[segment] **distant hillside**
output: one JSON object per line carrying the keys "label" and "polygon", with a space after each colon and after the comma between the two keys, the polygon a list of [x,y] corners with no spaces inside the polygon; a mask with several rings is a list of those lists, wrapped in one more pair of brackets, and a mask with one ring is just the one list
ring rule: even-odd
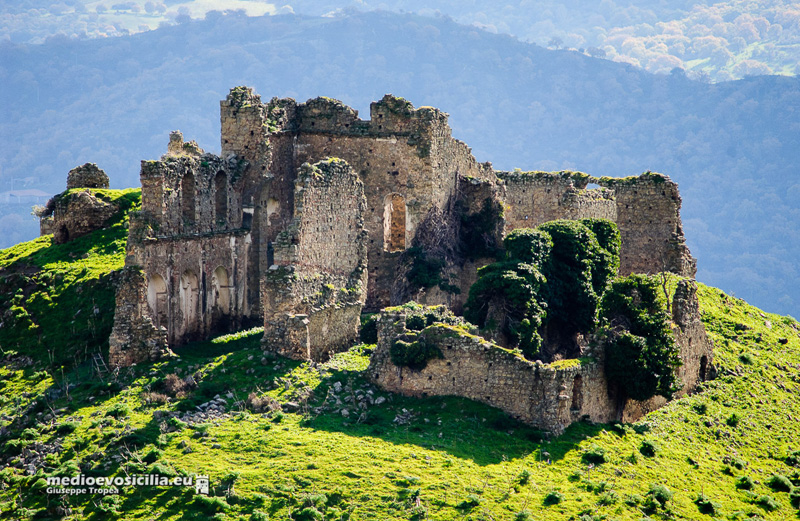
{"label": "distant hillside", "polygon": [[[41,239],[0,253],[2,265],[44,266],[17,304],[31,308],[29,300],[52,298],[50,337],[34,329],[19,336],[32,342],[14,354],[4,348],[0,361],[0,519],[99,519],[326,520],[542,520],[743,519],[777,521],[796,518],[800,504],[800,401],[800,324],[791,318],[768,314],[716,289],[701,285],[698,292],[704,324],[716,345],[715,362],[719,377],[704,384],[701,392],[673,402],[632,425],[575,423],[560,437],[549,437],[483,404],[453,397],[409,398],[387,393],[369,383],[364,374],[373,345],[359,345],[321,364],[302,363],[261,352],[259,328],[185,346],[176,357],[111,373],[100,363],[54,368],[45,353],[54,349],[66,357],[81,349],[72,342],[87,330],[85,308],[58,298],[64,280],[73,294],[90,294],[97,289],[93,275],[113,267],[121,247],[115,224],[108,235],[90,235],[63,246],[44,245]],[[208,495],[196,494],[194,486],[118,486],[118,493],[69,495],[48,490],[47,479],[79,476],[96,479],[148,474],[170,477],[210,477]],[[99,322],[112,316],[111,308],[100,303]],[[135,202],[136,193],[114,194]],[[89,250],[84,267],[80,252]]]}
{"label": "distant hillside", "polygon": [[800,11],[792,0],[729,0],[725,1],[655,0],[605,0],[600,2],[540,0],[532,1],[457,0],[303,0],[269,3],[259,0],[218,0],[211,2],[196,0],[130,0],[122,1],[74,0],[58,3],[41,0],[28,0],[20,3],[7,3],[0,8],[0,40],[9,39],[16,43],[40,43],[48,38],[120,36],[154,29],[165,24],[183,23],[191,18],[202,18],[212,11],[240,10],[251,16],[292,13],[320,16],[335,13],[381,9],[399,12],[448,16],[458,22],[517,37],[522,40],[554,48],[571,48],[590,55],[636,65],[650,72],[666,73],[678,67],[705,81],[724,81],[762,74],[798,75],[800,58]]}
{"label": "distant hillside", "polygon": [[[699,261],[699,279],[737,293],[766,308],[800,315],[800,289],[797,259],[800,255],[800,181],[796,175],[800,158],[800,79],[780,77],[762,77],[713,85],[690,81],[681,74],[652,75],[634,68],[568,51],[554,51],[438,18],[382,13],[369,13],[329,18],[217,16],[128,37],[56,42],[30,46],[1,45],[3,94],[0,134],[1,191],[24,185],[60,192],[68,169],[91,160],[109,172],[114,187],[138,186],[139,160],[158,157],[165,151],[169,130],[179,129],[210,151],[220,150],[218,104],[232,85],[252,85],[265,99],[275,95],[305,99],[319,95],[335,97],[367,113],[368,103],[391,91],[419,105],[433,105],[450,113],[455,135],[472,146],[477,158],[505,169],[580,169],[596,175],[631,175],[648,169],[666,173],[680,184],[684,202],[683,216],[690,247]],[[36,225],[27,208],[13,211],[0,207],[0,247],[10,245],[11,237],[27,221],[32,238]]]}

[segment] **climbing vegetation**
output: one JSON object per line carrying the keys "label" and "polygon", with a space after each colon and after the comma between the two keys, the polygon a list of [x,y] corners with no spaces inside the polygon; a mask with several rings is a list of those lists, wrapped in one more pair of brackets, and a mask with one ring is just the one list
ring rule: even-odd
{"label": "climbing vegetation", "polygon": [[614,281],[604,295],[600,304],[600,313],[606,338],[606,376],[623,390],[626,396],[641,401],[656,395],[660,395],[669,399],[678,388],[674,370],[680,365],[679,353],[670,328],[664,298],[660,292],[659,279],[638,273]]}
{"label": "climbing vegetation", "polygon": [[523,351],[526,357],[533,358],[541,348],[543,326],[554,327],[566,335],[591,332],[597,325],[597,307],[601,295],[618,270],[619,264],[620,234],[616,226],[611,220],[588,219],[580,221],[558,220],[545,223],[534,229],[516,229],[504,239],[505,259],[480,269],[478,279],[471,289],[465,308],[465,318],[485,329],[498,329]]}

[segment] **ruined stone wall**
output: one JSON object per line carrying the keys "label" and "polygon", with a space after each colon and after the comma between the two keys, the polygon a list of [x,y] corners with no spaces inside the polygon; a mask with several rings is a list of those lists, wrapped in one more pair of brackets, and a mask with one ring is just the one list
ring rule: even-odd
{"label": "ruined stone wall", "polygon": [[165,156],[159,161],[142,161],[140,178],[142,183],[142,211],[151,216],[155,237],[167,237],[231,231],[242,227],[242,205],[241,180],[245,165],[233,157],[226,161],[212,154],[205,154],[197,157],[187,156]]}
{"label": "ruined stone wall", "polygon": [[[246,232],[212,234],[207,236],[185,236],[144,242],[141,266],[148,280],[149,313],[154,323],[167,328],[169,345],[174,346],[205,338],[213,333],[236,330],[249,320],[252,314],[247,299],[247,284],[249,237]],[[160,277],[164,284],[161,292],[155,287]],[[163,293],[157,302],[153,300],[153,293]]]}
{"label": "ruined stone wall", "polygon": [[[693,277],[696,272],[696,263],[685,244],[679,213],[681,201],[676,184],[664,175],[647,173],[638,177],[618,178],[596,178],[577,172],[498,172],[497,176],[505,183],[505,201],[508,206],[505,216],[507,223],[506,232],[522,227],[534,227],[544,222],[556,219],[605,218],[617,223],[622,239],[620,275],[669,271],[684,276]],[[589,183],[597,183],[601,188],[585,189]]]}
{"label": "ruined stone wall", "polygon": [[124,367],[136,363],[149,360],[156,360],[169,353],[166,328],[161,328],[155,325],[146,306],[147,280],[143,272],[138,267],[127,267],[123,269],[117,288],[114,323],[109,340],[109,364],[113,367]]}
{"label": "ruined stone wall", "polygon": [[89,189],[73,190],[58,196],[55,204],[51,227],[55,244],[61,244],[104,227],[110,218],[114,216],[119,210],[118,206],[103,199]]}
{"label": "ruined stone wall", "polygon": [[85,163],[85,164],[74,168],[69,171],[67,179],[67,190],[75,188],[86,188],[109,189],[109,178],[107,174],[94,163]]}
{"label": "ruined stone wall", "polygon": [[331,353],[348,348],[357,338],[361,311],[366,295],[367,238],[363,218],[366,208],[362,181],[343,160],[327,160],[311,165],[305,164],[299,170],[295,184],[295,216],[287,230],[278,235],[274,243],[274,262],[265,275],[262,286],[265,332],[262,343],[264,348],[297,359],[324,359]]}
{"label": "ruined stone wall", "polygon": [[[291,99],[274,99],[264,105],[252,90],[236,87],[222,104],[223,154],[235,153],[254,164],[265,165],[269,181],[258,196],[255,210],[257,226],[262,239],[259,251],[266,252],[294,215],[294,176],[300,165],[334,157],[343,159],[351,165],[364,183],[367,200],[366,227],[370,237],[368,307],[378,308],[389,304],[391,287],[396,275],[400,253],[411,245],[417,228],[434,207],[446,212],[453,201],[458,174],[484,178],[491,177],[490,167],[477,164],[466,145],[452,138],[445,113],[430,107],[416,109],[406,100],[388,95],[371,105],[369,120],[359,120],[357,111],[331,98],[316,98],[300,104]],[[259,264],[266,270],[271,262],[262,257]],[[393,218],[389,208],[397,210]]]}
{"label": "ruined stone wall", "polygon": [[142,271],[144,288],[137,292],[120,289],[129,298],[139,298],[129,316],[115,315],[115,340],[112,359],[127,364],[145,359],[142,350],[135,347],[150,338],[141,339],[148,331],[127,324],[149,323],[163,334],[164,348],[208,337],[212,333],[236,330],[259,316],[258,303],[258,266],[252,267],[251,238],[249,231],[243,227],[243,188],[249,163],[232,154],[225,160],[211,154],[204,154],[193,142],[184,143],[181,133],[173,132],[167,154],[157,161],[143,161],[140,177],[142,184],[142,210],[131,215],[125,265]]}
{"label": "ruined stone wall", "polygon": [[[603,368],[602,349],[597,349],[595,361],[563,360],[548,364],[526,360],[520,355],[453,327],[444,325],[432,326],[426,330],[428,340],[433,341],[443,356],[429,360],[425,369],[417,370],[394,365],[390,353],[392,342],[407,333],[404,314],[392,311],[381,312],[378,324],[378,343],[371,357],[368,372],[369,378],[386,390],[412,396],[451,395],[466,397],[494,406],[527,423],[559,434],[572,423],[586,417],[595,422],[634,421],[667,402],[663,397],[658,396],[642,402],[631,400],[621,401],[614,388],[608,384]],[[677,373],[681,388],[678,397],[694,390],[699,381],[705,380],[712,361],[712,347],[700,320],[695,282],[689,280],[680,281],[672,306],[675,323],[673,329],[683,365]]]}
{"label": "ruined stone wall", "polygon": [[696,261],[691,255],[685,244],[680,215],[681,200],[678,190],[678,186],[667,177],[659,174],[646,173],[636,178],[590,178],[592,182],[613,190],[617,203],[617,222],[622,238],[620,275],[632,273],[653,273],[663,271],[669,271],[683,276],[694,277],[696,273]]}

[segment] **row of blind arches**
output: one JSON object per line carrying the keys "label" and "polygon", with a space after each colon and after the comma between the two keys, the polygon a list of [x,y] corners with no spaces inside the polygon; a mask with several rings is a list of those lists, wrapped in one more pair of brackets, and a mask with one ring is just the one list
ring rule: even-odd
{"label": "row of blind arches", "polygon": [[[178,301],[183,321],[183,329],[188,328],[197,321],[200,313],[200,287],[197,275],[192,270],[185,270],[181,276],[179,283],[179,296]],[[160,274],[155,273],[148,279],[147,296],[147,301],[153,321],[157,327],[168,327],[169,305],[169,289],[165,280]],[[211,305],[210,309],[224,315],[231,314],[232,288],[230,284],[228,272],[223,266],[218,266],[212,274],[209,290],[208,301]]]}
{"label": "row of blind arches", "polygon": [[[196,191],[195,176],[190,172],[184,175],[181,181],[181,194],[182,198],[181,203],[183,221],[187,224],[193,224],[196,220]],[[218,171],[213,180],[214,194],[215,219],[218,221],[226,220],[228,207],[227,176],[224,171]]]}

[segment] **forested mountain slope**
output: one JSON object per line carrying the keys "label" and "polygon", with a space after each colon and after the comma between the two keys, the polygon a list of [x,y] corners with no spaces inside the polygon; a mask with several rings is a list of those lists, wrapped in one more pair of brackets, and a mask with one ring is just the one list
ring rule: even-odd
{"label": "forested mountain slope", "polygon": [[[390,92],[420,105],[433,105],[450,113],[455,136],[470,144],[477,158],[504,169],[580,169],[596,175],[631,175],[650,169],[670,175],[682,187],[684,224],[691,249],[699,261],[698,279],[736,293],[767,309],[798,314],[800,303],[797,259],[800,255],[800,178],[800,80],[787,77],[759,77],[711,85],[689,80],[683,74],[653,75],[632,67],[563,50],[555,51],[438,18],[382,13],[367,13],[317,19],[290,15],[255,18],[220,15],[122,38],[54,41],[40,45],[1,44],[3,100],[0,124],[2,188],[26,186],[61,192],[66,172],[77,164],[92,160],[109,173],[114,187],[138,186],[139,160],[156,158],[165,151],[169,130],[179,129],[209,151],[219,151],[218,103],[235,84],[252,85],[265,99],[275,95],[305,99],[321,95],[338,98],[367,114],[368,103]],[[35,224],[27,208],[0,208],[0,247],[34,236]],[[19,231],[28,223],[27,237]]]}

